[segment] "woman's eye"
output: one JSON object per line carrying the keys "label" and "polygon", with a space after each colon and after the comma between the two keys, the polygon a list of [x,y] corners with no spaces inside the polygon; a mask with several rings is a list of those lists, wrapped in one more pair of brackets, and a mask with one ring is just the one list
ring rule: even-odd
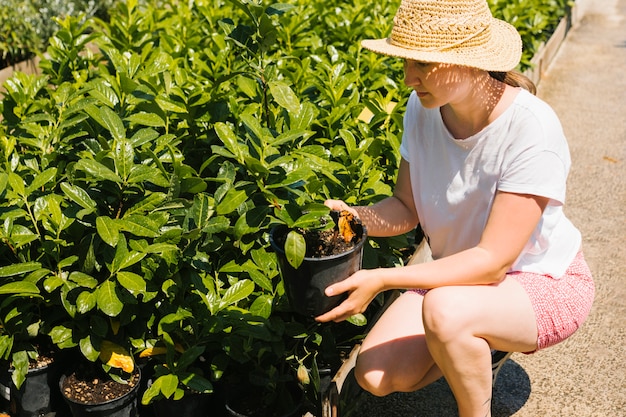
{"label": "woman's eye", "polygon": [[423,68],[421,69],[428,67],[431,63],[419,61],[409,60],[407,60],[405,64],[406,66],[406,68],[412,67],[417,68]]}

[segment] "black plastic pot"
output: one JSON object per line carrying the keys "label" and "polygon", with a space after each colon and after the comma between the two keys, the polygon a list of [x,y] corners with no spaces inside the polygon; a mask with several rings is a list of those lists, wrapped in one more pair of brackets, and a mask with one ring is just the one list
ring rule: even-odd
{"label": "black plastic pot", "polygon": [[[137,382],[131,391],[120,397],[112,400],[97,404],[86,404],[75,401],[63,395],[64,400],[68,406],[73,417],[134,417],[138,416],[138,393],[141,382]],[[67,375],[62,375],[58,385],[63,393],[63,383]],[[141,381],[141,373],[139,377]]]}
{"label": "black plastic pot", "polygon": [[180,400],[166,399],[157,400],[153,405],[153,412],[156,417],[187,416],[205,416],[209,410],[212,403],[213,396],[210,394],[196,394],[186,393]]}
{"label": "black plastic pot", "polygon": [[277,243],[280,237],[289,231],[285,226],[279,226],[270,230],[270,242],[273,249],[277,254],[279,269],[285,286],[285,290],[292,309],[301,314],[312,317],[318,316],[331,310],[342,302],[346,298],[345,294],[329,297],[324,292],[326,288],[332,284],[344,280],[361,268],[362,260],[363,245],[367,237],[366,227],[360,227],[357,231],[357,244],[350,250],[340,254],[318,258],[312,257],[305,257],[301,265],[296,270],[287,260],[283,247]]}
{"label": "black plastic pot", "polygon": [[3,398],[9,403],[9,408],[16,417],[38,417],[46,414],[52,411],[53,394],[51,390],[51,377],[53,374],[54,364],[29,370],[25,380],[19,390],[14,384],[11,379],[12,371],[6,372],[0,382],[0,390]]}
{"label": "black plastic pot", "polygon": [[289,383],[281,388],[284,390],[284,396],[279,399],[274,408],[265,404],[263,396],[268,394],[257,388],[256,390],[249,387],[245,388],[239,387],[230,393],[224,405],[228,417],[302,417],[301,412],[304,400],[304,393],[297,383]]}

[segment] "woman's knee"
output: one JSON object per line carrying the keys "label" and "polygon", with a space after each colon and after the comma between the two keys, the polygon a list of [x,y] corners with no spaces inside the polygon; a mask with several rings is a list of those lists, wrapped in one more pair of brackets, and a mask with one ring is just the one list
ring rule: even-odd
{"label": "woman's knee", "polygon": [[425,296],[423,304],[423,321],[425,328],[429,334],[436,337],[442,341],[446,341],[459,335],[463,330],[467,330],[472,320],[472,305],[471,300],[468,300],[461,287],[442,287],[430,290]]}
{"label": "woman's knee", "polygon": [[393,378],[395,373],[392,368],[395,365],[391,362],[386,362],[389,358],[385,355],[378,355],[371,351],[360,352],[354,370],[354,375],[357,382],[364,390],[376,396],[384,396],[394,392],[393,387]]}

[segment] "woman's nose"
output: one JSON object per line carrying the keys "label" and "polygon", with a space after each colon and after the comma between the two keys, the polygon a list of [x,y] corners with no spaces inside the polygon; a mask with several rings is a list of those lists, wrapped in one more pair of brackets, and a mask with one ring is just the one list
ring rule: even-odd
{"label": "woman's nose", "polygon": [[407,68],[405,71],[404,81],[405,85],[409,87],[413,87],[421,84],[421,80],[419,76],[414,69]]}
{"label": "woman's nose", "polygon": [[404,81],[405,85],[409,87],[413,87],[421,84],[420,74],[418,72],[415,65],[410,65],[413,64],[409,61],[405,61],[404,70]]}

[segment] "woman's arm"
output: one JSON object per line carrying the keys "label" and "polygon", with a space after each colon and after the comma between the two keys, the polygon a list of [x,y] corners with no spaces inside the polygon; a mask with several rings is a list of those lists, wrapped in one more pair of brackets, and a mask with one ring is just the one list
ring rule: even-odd
{"label": "woman's arm", "polygon": [[396,236],[407,232],[416,227],[419,222],[418,216],[415,208],[410,180],[409,165],[408,161],[402,160],[399,169],[398,176],[393,196],[387,198],[371,206],[361,206],[351,207],[339,200],[328,200],[325,204],[335,210],[346,210],[350,211],[358,217],[367,228],[368,235],[375,237],[381,237]]}
{"label": "woman's arm", "polygon": [[378,293],[390,289],[423,288],[428,289],[443,286],[492,284],[500,281],[518,257],[538,223],[549,199],[532,195],[497,192],[484,232],[478,245],[464,251],[430,262],[402,267],[361,270],[345,280],[327,288],[326,292],[329,296],[349,292],[349,298],[335,309],[316,319],[320,321],[341,321],[354,314],[362,312]]}

